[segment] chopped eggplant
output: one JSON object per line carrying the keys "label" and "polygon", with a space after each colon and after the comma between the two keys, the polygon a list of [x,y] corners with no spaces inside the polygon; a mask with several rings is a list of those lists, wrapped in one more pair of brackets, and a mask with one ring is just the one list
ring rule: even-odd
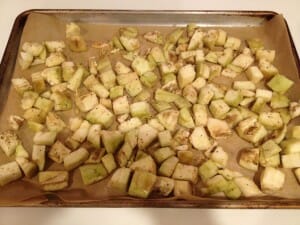
{"label": "chopped eggplant", "polygon": [[101,160],[105,168],[108,173],[109,174],[114,171],[117,167],[117,165],[115,161],[114,157],[112,153],[111,153],[104,155],[101,159]]}
{"label": "chopped eggplant", "polygon": [[199,175],[201,178],[203,182],[205,182],[209,179],[216,175],[218,172],[218,168],[216,164],[212,160],[208,160],[201,165],[198,170]]}
{"label": "chopped eggplant", "polygon": [[108,154],[109,153],[113,153],[119,149],[119,148],[122,144],[124,140],[124,135],[119,131],[112,131],[105,130],[101,131],[101,136],[103,144]]}
{"label": "chopped eggplant", "polygon": [[162,131],[158,133],[158,137],[159,141],[161,147],[166,147],[171,145],[172,141],[172,136],[170,131],[168,130],[164,130],[166,131]]}
{"label": "chopped eggplant", "polygon": [[99,104],[86,114],[86,118],[90,123],[95,124],[100,124],[105,128],[109,128],[112,124],[113,123],[115,118],[114,114],[101,104]]}
{"label": "chopped eggplant", "polygon": [[46,125],[49,131],[53,131],[58,133],[62,131],[66,126],[66,125],[62,119],[56,114],[52,112],[50,112],[47,114],[46,121]]}
{"label": "chopped eggplant", "polygon": [[38,172],[38,168],[36,164],[34,162],[30,161],[26,158],[22,157],[18,157],[17,156],[16,161],[20,167],[23,172],[25,176],[25,177],[30,178],[31,178]]}
{"label": "chopped eggplant", "polygon": [[22,173],[19,166],[17,162],[13,161],[8,163],[0,165],[0,186],[3,186],[7,184],[17,180],[21,178],[22,177]]}
{"label": "chopped eggplant", "polygon": [[108,184],[109,189],[110,189],[115,193],[122,194],[126,194],[129,183],[131,172],[132,171],[128,168],[118,168],[113,174]]}
{"label": "chopped eggplant", "polygon": [[62,163],[65,157],[71,153],[71,150],[68,148],[63,144],[59,141],[56,141],[51,147],[51,148],[48,153],[48,157],[54,161],[58,163]]}
{"label": "chopped eggplant", "polygon": [[57,191],[65,188],[68,186],[69,176],[68,172],[66,171],[42,171],[44,172],[39,172],[38,176],[38,180],[44,191]]}
{"label": "chopped eggplant", "polygon": [[267,83],[268,87],[269,87],[274,91],[280,94],[282,94],[286,93],[289,88],[295,83],[293,81],[282,75],[278,74],[277,74]]}
{"label": "chopped eggplant", "polygon": [[94,108],[97,104],[98,106],[98,99],[95,93],[91,92],[84,95],[78,96],[75,97],[75,101],[76,105],[82,113],[83,112],[87,112]]}
{"label": "chopped eggplant", "polygon": [[157,117],[159,121],[166,129],[170,131],[174,131],[176,127],[179,116],[179,112],[177,110],[169,109],[171,110],[167,110],[160,112],[157,116]]}
{"label": "chopped eggplant", "polygon": [[79,168],[84,185],[89,185],[97,182],[105,178],[108,174],[104,166],[100,163],[98,164],[94,164],[84,165]]}
{"label": "chopped eggplant", "polygon": [[89,156],[89,152],[84,148],[80,148],[77,150],[72,152],[66,156],[65,156],[63,160],[64,166],[64,168],[68,171],[72,170],[79,166],[87,160]]}
{"label": "chopped eggplant", "polygon": [[199,126],[201,127],[195,127],[195,128],[192,133],[190,137],[190,141],[194,148],[198,149],[199,150],[205,150],[211,147],[211,141],[210,141],[208,136],[204,128],[205,127]]}
{"label": "chopped eggplant", "polygon": [[160,164],[164,161],[170,157],[175,155],[175,152],[168,147],[162,147],[164,148],[160,148],[156,150],[153,154],[153,156],[157,163]]}
{"label": "chopped eggplant", "polygon": [[190,165],[186,165],[179,163],[178,162],[175,168],[174,172],[172,176],[173,179],[182,180],[190,181],[190,182],[194,184],[197,183],[198,179],[198,171],[197,167]]}
{"label": "chopped eggplant", "polygon": [[274,168],[270,167],[266,167],[262,173],[261,172],[260,180],[260,184],[263,191],[277,191],[281,189],[282,189],[283,186],[285,181],[285,174],[279,169]]}
{"label": "chopped eggplant", "polygon": [[131,180],[130,186],[129,187],[128,194],[131,196],[142,198],[147,198],[150,194],[154,187],[154,185],[156,181],[156,177],[154,174],[144,171],[137,171],[139,170],[135,171]]}
{"label": "chopped eggplant", "polygon": [[210,134],[214,139],[220,139],[225,138],[231,135],[232,133],[232,131],[227,123],[228,122],[226,122],[222,120],[211,118],[209,118],[207,123],[207,127]]}
{"label": "chopped eggplant", "polygon": [[45,167],[46,159],[46,146],[42,145],[33,145],[32,152],[32,158],[33,162],[35,162],[38,167],[39,171],[43,171]]}
{"label": "chopped eggplant", "polygon": [[17,134],[12,131],[4,131],[0,133],[0,146],[1,148],[8,157],[13,155],[15,153],[16,149],[19,144],[19,140]]}
{"label": "chopped eggplant", "polygon": [[252,180],[246,177],[237,177],[233,179],[235,180],[234,181],[237,186],[238,186],[241,191],[243,196],[246,197],[259,197],[264,196],[264,195],[257,186]]}
{"label": "chopped eggplant", "polygon": [[260,153],[258,148],[254,148],[252,149],[245,149],[240,152],[239,163],[240,166],[247,169],[254,171],[256,171],[258,170],[259,162],[259,155]]}
{"label": "chopped eggplant", "polygon": [[157,138],[158,132],[156,129],[147,124],[143,124],[145,125],[140,126],[138,130],[138,134],[137,139],[138,148],[141,150],[145,149]]}

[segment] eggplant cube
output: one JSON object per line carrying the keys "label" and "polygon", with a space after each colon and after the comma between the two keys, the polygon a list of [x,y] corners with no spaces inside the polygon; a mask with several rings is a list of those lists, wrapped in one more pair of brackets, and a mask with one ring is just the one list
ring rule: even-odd
{"label": "eggplant cube", "polygon": [[262,173],[260,177],[260,181],[261,187],[263,191],[279,191],[283,187],[285,180],[285,175],[281,170],[274,168],[270,167],[266,167]]}
{"label": "eggplant cube", "polygon": [[115,99],[124,95],[124,87],[122,86],[115,86],[111,88],[110,91],[110,95],[109,95],[111,99]]}
{"label": "eggplant cube", "polygon": [[253,148],[255,149],[245,149],[241,151],[239,159],[239,162],[238,162],[241,167],[254,171],[256,171],[258,170],[259,162],[259,155],[260,153],[258,148]]}
{"label": "eggplant cube", "polygon": [[200,177],[201,177],[202,181],[205,182],[209,179],[214,176],[218,173],[218,168],[216,164],[211,160],[207,160],[209,161],[204,162],[199,168],[198,172]]}
{"label": "eggplant cube", "polygon": [[118,98],[113,101],[113,109],[115,114],[118,115],[122,114],[129,113],[129,105],[128,101],[127,96],[123,96]]}
{"label": "eggplant cube", "polygon": [[101,104],[99,104],[93,109],[87,113],[86,118],[90,123],[95,124],[99,124],[103,125],[104,128],[109,128],[112,124],[114,122],[114,118],[115,118],[114,114],[106,108]]}
{"label": "eggplant cube", "polygon": [[139,79],[137,78],[128,83],[126,83],[125,88],[128,93],[131,97],[135,97],[136,96],[143,91],[143,88],[141,83]]}
{"label": "eggplant cube", "polygon": [[155,158],[156,162],[160,164],[164,161],[170,157],[175,155],[175,152],[168,147],[163,147],[165,148],[161,148],[157,150],[153,153],[153,157]]}
{"label": "eggplant cube", "polygon": [[101,132],[101,136],[103,143],[103,144],[108,154],[109,153],[113,153],[118,150],[118,149],[121,145],[122,144],[124,139],[124,135],[119,131],[112,131],[104,130]]}
{"label": "eggplant cube", "polygon": [[79,148],[78,150],[74,151],[68,155],[64,157],[64,161],[63,159],[65,169],[68,171],[72,170],[84,163],[88,158],[89,156],[89,152],[84,148]]}
{"label": "eggplant cube", "polygon": [[72,139],[81,143],[84,142],[84,141],[88,135],[90,127],[91,127],[91,125],[88,121],[84,120],[81,124],[79,128],[75,131],[74,132],[72,136]]}
{"label": "eggplant cube", "polygon": [[237,38],[229,36],[226,41],[224,45],[225,48],[232,48],[234,50],[239,50],[241,44],[241,40]]}
{"label": "eggplant cube", "polygon": [[140,48],[140,43],[138,38],[128,37],[123,35],[121,36],[120,37],[120,41],[122,45],[127,51],[132,52]]}
{"label": "eggplant cube", "polygon": [[153,174],[148,172],[142,171],[135,171],[132,178],[129,188],[128,193],[130,196],[142,198],[147,198],[150,194],[153,188],[156,181],[156,175]]}
{"label": "eggplant cube", "polygon": [[46,120],[46,124],[47,128],[51,131],[58,132],[62,131],[66,126],[66,125],[62,119],[56,114],[52,112],[49,112],[47,115]]}
{"label": "eggplant cube", "polygon": [[227,112],[229,112],[230,108],[226,103],[224,100],[218,99],[219,100],[214,100],[210,103],[209,108],[210,112],[212,113],[214,117],[218,119],[222,119],[225,118]]}
{"label": "eggplant cube", "polygon": [[51,146],[54,142],[56,139],[57,133],[52,131],[48,131],[44,132],[37,132],[34,137],[33,140],[34,144],[40,145],[44,145]]}
{"label": "eggplant cube", "polygon": [[84,165],[79,168],[84,185],[89,185],[99,181],[105,178],[108,174],[104,166],[100,163],[98,164],[94,164]]}
{"label": "eggplant cube", "polygon": [[57,191],[66,188],[68,185],[69,176],[68,172],[64,171],[46,171],[42,172],[39,172],[38,176],[38,180],[42,187],[44,191]]}
{"label": "eggplant cube", "polygon": [[264,157],[266,156],[262,153],[264,152],[260,152],[259,157],[259,162],[262,167],[279,167],[280,165],[281,160],[280,159],[280,155],[281,154],[277,153],[269,157]]}
{"label": "eggplant cube", "polygon": [[232,130],[231,129],[226,121],[212,118],[209,118],[207,123],[207,127],[210,134],[214,139],[220,139],[225,138],[231,135],[232,134]]}
{"label": "eggplant cube", "polygon": [[132,63],[131,66],[137,74],[141,76],[142,75],[146,73],[147,72],[151,71],[151,68],[148,61],[144,58],[139,56],[135,58]]}
{"label": "eggplant cube", "polygon": [[72,109],[72,100],[64,94],[63,93],[55,92],[53,93],[52,93],[50,98],[53,102],[54,100],[54,110],[57,111],[64,111]]}
{"label": "eggplant cube", "polygon": [[215,148],[212,152],[210,156],[210,159],[214,161],[217,165],[219,167],[225,168],[227,164],[229,158],[228,153],[224,151],[222,147],[219,146]]}
{"label": "eggplant cube", "polygon": [[177,110],[169,109],[171,110],[166,110],[162,112],[160,112],[157,116],[157,117],[159,121],[166,129],[170,131],[174,131],[176,128],[177,123],[179,115],[179,112]]}
{"label": "eggplant cube", "polygon": [[225,190],[224,191],[225,194],[227,198],[232,199],[238,199],[241,195],[242,194],[239,188],[234,181],[228,181],[227,184],[227,186]]}
{"label": "eggplant cube", "polygon": [[163,196],[169,196],[171,192],[172,192],[174,188],[175,182],[173,179],[167,177],[157,176],[156,182],[154,186],[154,190],[156,191],[156,190]]}
{"label": "eggplant cube", "polygon": [[204,150],[208,149],[211,145],[211,143],[207,134],[204,128],[204,127],[200,126],[202,127],[195,127],[195,128],[192,133],[190,137],[190,142],[192,143],[193,147],[199,150]]}
{"label": "eggplant cube", "polygon": [[266,102],[270,102],[272,98],[273,92],[269,90],[263,89],[256,89],[256,98],[263,98]]}
{"label": "eggplant cube", "polygon": [[246,71],[247,78],[254,83],[255,83],[255,84],[260,82],[264,77],[263,73],[260,70],[257,66],[253,66],[249,67]]}
{"label": "eggplant cube", "polygon": [[255,117],[250,117],[240,122],[236,128],[236,130],[240,137],[246,140],[255,144],[259,143],[267,134],[267,131],[264,126],[259,123]]}
{"label": "eggplant cube", "polygon": [[174,196],[178,198],[178,197],[180,198],[184,198],[192,195],[193,193],[192,186],[190,182],[188,181],[179,180],[175,180],[174,189]]}
{"label": "eggplant cube", "polygon": [[95,93],[91,92],[84,95],[80,96],[79,96],[75,98],[75,102],[77,106],[81,112],[87,112],[94,108],[98,103],[98,99]]}
{"label": "eggplant cube", "polygon": [[284,155],[281,156],[282,167],[285,168],[296,168],[300,167],[300,153],[298,152],[296,153],[295,153]]}
{"label": "eggplant cube", "polygon": [[234,181],[241,191],[243,196],[246,197],[257,197],[264,196],[264,195],[254,182],[253,180],[246,177],[238,177],[234,178]]}
{"label": "eggplant cube", "polygon": [[184,180],[192,182],[194,184],[196,184],[198,180],[198,171],[197,167],[190,165],[186,165],[179,163],[178,163],[175,168],[174,172],[172,176],[173,179],[182,180]]}
{"label": "eggplant cube", "polygon": [[8,157],[13,155],[14,154],[17,147],[19,143],[18,137],[17,136],[14,132],[10,131],[5,131],[0,134],[0,146],[1,148]]}
{"label": "eggplant cube", "polygon": [[42,145],[33,145],[32,153],[32,157],[33,163],[34,161],[37,165],[39,169],[39,171],[43,171],[45,166],[46,158],[46,146]]}
{"label": "eggplant cube", "polygon": [[254,58],[251,55],[241,54],[239,55],[232,61],[232,65],[239,67],[243,70],[245,70],[254,62]]}
{"label": "eggplant cube", "polygon": [[161,48],[157,46],[156,46],[152,48],[150,53],[151,55],[154,59],[156,63],[164,63],[166,60],[163,52]]}
{"label": "eggplant cube", "polygon": [[108,184],[109,189],[113,191],[112,192],[120,194],[126,194],[130,178],[131,172],[132,171],[128,168],[118,168],[113,174]]}
{"label": "eggplant cube", "polygon": [[228,183],[225,178],[221,175],[217,175],[207,180],[207,182],[206,183],[208,187],[208,193],[212,195],[215,194],[222,192],[224,192],[227,188]]}
{"label": "eggplant cube", "polygon": [[123,133],[128,132],[141,126],[142,125],[142,121],[138,118],[134,117],[124,122],[120,123],[119,128],[118,126],[119,131],[123,132],[125,132]]}
{"label": "eggplant cube", "polygon": [[25,176],[25,177],[30,178],[31,178],[37,173],[38,169],[37,165],[33,162],[28,160],[27,158],[22,157],[18,157],[17,156],[16,161],[19,165]]}
{"label": "eggplant cube", "polygon": [[269,140],[265,142],[264,142],[261,147],[262,152],[266,158],[270,157],[282,151],[282,150],[279,145],[277,145],[273,140]]}
{"label": "eggplant cube", "polygon": [[232,109],[227,113],[225,118],[224,119],[227,123],[230,128],[231,126],[231,128],[236,126],[242,119],[243,121],[243,117],[241,113],[237,108],[234,108]]}
{"label": "eggplant cube", "polygon": [[150,106],[147,102],[143,101],[139,102],[136,102],[130,105],[130,112],[132,116],[133,117],[137,117],[141,119],[146,119],[150,117],[151,117]]}
{"label": "eggplant cube", "polygon": [[53,52],[46,58],[45,65],[48,67],[52,67],[61,65],[65,60],[65,56],[60,52]]}
{"label": "eggplant cube", "polygon": [[162,163],[160,167],[158,173],[159,171],[159,174],[167,177],[171,177],[174,171],[176,166],[179,161],[177,157],[173,156],[169,158]]}
{"label": "eggplant cube", "polygon": [[271,130],[275,130],[281,128],[283,125],[283,121],[281,117],[280,113],[276,112],[261,112],[259,116],[259,122],[267,128],[267,129]]}
{"label": "eggplant cube", "polygon": [[240,91],[232,90],[231,89],[227,91],[225,95],[224,100],[227,104],[231,106],[236,107],[239,105],[243,98],[243,96],[242,96]]}
{"label": "eggplant cube", "polygon": [[109,89],[115,86],[116,80],[116,76],[113,70],[112,71],[111,69],[101,73],[100,75],[100,79],[102,82],[105,88]]}
{"label": "eggplant cube", "polygon": [[178,79],[179,87],[182,88],[183,88],[194,81],[196,74],[194,67],[190,64],[189,64],[182,67],[181,68],[178,73]]}
{"label": "eggplant cube", "polygon": [[41,72],[41,76],[52,86],[58,84],[60,84],[62,81],[62,71],[60,67],[50,67],[45,69]]}
{"label": "eggplant cube", "polygon": [[193,107],[193,112],[195,121],[195,125],[198,126],[205,126],[207,123],[208,119],[207,110],[206,106],[199,104],[194,104]]}
{"label": "eggplant cube", "polygon": [[170,131],[168,130],[164,130],[166,131],[162,131],[158,133],[158,137],[159,141],[161,147],[166,147],[171,145],[172,141],[172,136]]}
{"label": "eggplant cube", "polygon": [[58,163],[62,163],[65,157],[71,153],[71,150],[69,149],[59,141],[56,141],[52,146],[48,153],[48,157],[53,160],[53,161]]}
{"label": "eggplant cube", "polygon": [[151,126],[147,124],[143,124],[145,125],[140,126],[138,132],[138,147],[141,151],[142,150],[146,148],[157,138],[158,132],[156,129]]}
{"label": "eggplant cube", "polygon": [[169,103],[173,102],[180,97],[178,95],[161,89],[157,89],[155,92],[155,96],[154,97],[156,101],[161,102],[165,102]]}
{"label": "eggplant cube", "polygon": [[182,108],[179,113],[178,124],[184,127],[189,128],[194,128],[195,126],[195,124],[192,116],[188,108]]}
{"label": "eggplant cube", "polygon": [[110,154],[107,154],[101,158],[101,160],[104,166],[109,174],[114,171],[117,167],[117,165],[114,158],[113,154],[109,153]]}
{"label": "eggplant cube", "polygon": [[285,108],[289,106],[290,102],[289,98],[287,96],[279,94],[274,92],[272,95],[270,106],[274,109],[283,108]]}
{"label": "eggplant cube", "polygon": [[15,156],[16,158],[19,157],[27,158],[27,159],[29,158],[29,154],[25,148],[24,148],[22,144],[19,144],[16,148],[15,152]]}
{"label": "eggplant cube", "polygon": [[286,93],[289,88],[294,84],[294,82],[283,75],[277,74],[267,83],[268,87],[269,87],[274,91],[280,94],[282,94]]}
{"label": "eggplant cube", "polygon": [[136,159],[137,157],[138,158],[137,160],[131,164],[130,168],[135,171],[137,170],[146,171],[151,173],[156,174],[156,166],[155,162],[152,157],[148,155],[142,151],[140,149],[139,153],[143,153],[144,156],[143,156],[139,158],[137,153]]}
{"label": "eggplant cube", "polygon": [[300,126],[296,126],[292,127],[292,129],[289,134],[290,139],[291,138],[300,139]]}
{"label": "eggplant cube", "polygon": [[13,161],[14,162],[5,163],[7,164],[0,165],[0,186],[3,186],[7,184],[16,180],[17,180],[22,177],[22,173],[19,166],[17,162]]}

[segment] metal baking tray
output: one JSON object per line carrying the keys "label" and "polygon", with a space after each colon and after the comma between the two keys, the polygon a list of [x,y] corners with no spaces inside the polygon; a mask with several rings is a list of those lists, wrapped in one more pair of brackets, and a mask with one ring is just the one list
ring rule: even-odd
{"label": "metal baking tray", "polygon": [[[4,109],[10,88],[10,81],[14,73],[22,34],[28,18],[32,14],[37,13],[43,15],[49,15],[65,21],[74,21],[82,23],[92,23],[119,26],[128,24],[139,27],[147,26],[150,27],[165,27],[184,26],[189,23],[195,23],[201,27],[206,28],[212,27],[227,28],[255,28],[263,26],[279,14],[268,11],[127,11],[105,10],[66,10],[54,9],[50,10],[40,9],[35,9],[21,13],[15,20],[0,66],[0,96],[2,100],[0,103],[0,116]],[[258,199],[245,199],[233,200],[209,198],[184,200],[167,199],[153,199],[113,198],[107,198],[95,201],[87,201],[81,200],[70,202],[65,202],[55,194],[49,193],[44,193],[45,201],[40,201],[34,198],[30,200],[0,203],[0,206],[43,206],[47,207],[68,206],[107,207],[183,207],[206,208],[300,208],[300,199],[287,199],[274,197],[270,197]],[[298,77],[300,73],[300,65],[298,56],[287,24],[282,16],[282,24],[279,28],[285,30],[285,35],[287,35],[287,45],[290,50],[288,53],[292,62],[282,62],[281,65],[291,63],[296,69],[296,76]],[[26,191],[25,187],[22,191]]]}

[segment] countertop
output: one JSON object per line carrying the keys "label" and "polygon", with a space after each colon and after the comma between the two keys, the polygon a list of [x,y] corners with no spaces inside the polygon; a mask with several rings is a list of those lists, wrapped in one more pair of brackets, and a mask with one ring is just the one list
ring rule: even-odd
{"label": "countertop", "polygon": [[[272,210],[268,209],[260,210],[202,209],[187,209],[133,208],[0,208],[0,225],[80,225],[84,224],[95,225],[103,224],[108,225],[177,225],[181,224],[196,225],[202,224],[209,225],[218,225],[222,224],[227,225],[238,224],[249,225],[247,224],[264,225],[269,224],[276,225],[280,225],[284,224],[289,225],[299,224],[300,214],[300,210]],[[26,10],[36,8],[47,8],[102,9],[138,9],[161,10],[165,9],[172,10],[266,10],[281,12],[288,22],[298,53],[300,52],[300,19],[299,15],[300,3],[296,0],[277,0],[269,1],[253,0],[249,1],[239,0],[211,0],[207,1],[187,0],[174,0],[170,1],[156,0],[147,1],[141,0],[111,0],[107,1],[101,0],[40,0],[27,0],[23,1],[9,0],[0,0],[0,27],[1,31],[0,40],[0,56],[2,57],[14,20],[19,13]]]}

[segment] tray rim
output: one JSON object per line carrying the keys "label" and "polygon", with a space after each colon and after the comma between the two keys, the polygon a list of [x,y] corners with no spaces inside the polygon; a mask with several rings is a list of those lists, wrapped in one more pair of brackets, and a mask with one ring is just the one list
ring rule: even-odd
{"label": "tray rim", "polygon": [[[154,199],[125,199],[113,199],[91,202],[69,202],[71,203],[61,202],[56,198],[50,200],[36,204],[36,203],[19,202],[15,204],[13,203],[0,203],[0,207],[84,207],[142,207],[165,208],[213,208],[248,209],[300,209],[300,199],[274,199],[270,200],[266,199],[245,199],[235,200],[217,199],[219,200],[205,198],[201,200],[180,200],[171,202],[166,199],[162,200]],[[167,14],[174,13],[208,15],[226,15],[247,16],[271,18],[280,14],[276,12],[264,10],[260,11],[252,10],[121,10],[107,9],[103,10],[99,9],[29,9],[18,14],[14,21],[0,64],[0,86],[8,69],[7,65],[12,58],[16,62],[16,58],[15,55],[10,55],[16,40],[19,45],[20,39],[14,35],[22,33],[26,19],[32,13],[46,13],[50,14],[61,13],[109,13],[132,14],[146,13],[147,14]],[[293,55],[298,71],[298,75],[300,75],[300,60],[286,19],[283,17],[285,25],[286,26]],[[20,31],[19,26],[23,26]],[[12,63],[14,68],[15,62],[10,63]]]}

